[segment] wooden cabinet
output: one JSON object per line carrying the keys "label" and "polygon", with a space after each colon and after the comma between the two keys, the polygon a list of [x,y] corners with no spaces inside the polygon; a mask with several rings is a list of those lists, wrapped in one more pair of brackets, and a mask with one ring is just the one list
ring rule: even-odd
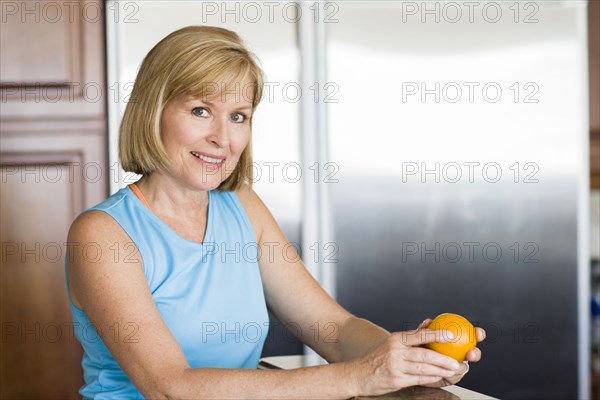
{"label": "wooden cabinet", "polygon": [[68,227],[79,212],[107,197],[108,174],[106,156],[107,145],[103,2],[86,0],[77,2],[2,2],[0,81],[1,110],[0,129],[0,165],[1,177],[0,206],[2,259],[1,264],[1,318],[2,322],[0,397],[13,399],[52,398],[77,398],[84,379],[81,364],[82,350],[73,335],[73,327],[65,285],[64,263]]}

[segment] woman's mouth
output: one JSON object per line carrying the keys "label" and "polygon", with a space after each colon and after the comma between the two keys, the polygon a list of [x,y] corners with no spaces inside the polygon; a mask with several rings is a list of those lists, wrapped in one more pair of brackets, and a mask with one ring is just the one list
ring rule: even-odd
{"label": "woman's mouth", "polygon": [[211,166],[218,167],[222,165],[224,163],[225,159],[224,157],[218,158],[213,157],[198,153],[199,152],[192,151],[191,154],[204,163]]}

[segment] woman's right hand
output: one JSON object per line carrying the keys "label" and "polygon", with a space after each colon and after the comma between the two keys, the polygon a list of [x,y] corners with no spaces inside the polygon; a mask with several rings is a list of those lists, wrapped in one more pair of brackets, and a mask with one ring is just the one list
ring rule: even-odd
{"label": "woman's right hand", "polygon": [[349,361],[351,370],[359,395],[374,396],[396,391],[410,386],[431,384],[445,378],[454,376],[463,366],[452,358],[419,346],[433,342],[448,342],[454,339],[451,332],[442,330],[416,329],[417,330],[392,333],[365,356]]}

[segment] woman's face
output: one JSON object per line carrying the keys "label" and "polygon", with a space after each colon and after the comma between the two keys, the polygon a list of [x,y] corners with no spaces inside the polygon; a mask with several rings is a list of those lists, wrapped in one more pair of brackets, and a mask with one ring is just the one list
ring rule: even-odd
{"label": "woman's face", "polygon": [[204,98],[198,98],[188,95],[180,96],[169,102],[163,111],[161,121],[161,138],[169,159],[167,173],[182,184],[197,190],[213,190],[233,172],[240,157],[250,138],[250,119],[252,111],[251,99],[246,98],[241,89],[245,87],[243,82],[233,86],[239,90],[232,89]]}

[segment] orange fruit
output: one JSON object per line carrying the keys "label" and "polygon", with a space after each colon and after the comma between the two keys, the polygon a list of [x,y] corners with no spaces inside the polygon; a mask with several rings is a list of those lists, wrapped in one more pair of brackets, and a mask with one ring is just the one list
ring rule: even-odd
{"label": "orange fruit", "polygon": [[448,342],[436,342],[426,344],[426,347],[440,353],[451,357],[459,362],[465,361],[467,352],[476,347],[477,341],[474,326],[465,318],[459,315],[450,313],[444,313],[436,317],[427,328],[433,330],[445,330],[453,333],[454,339]]}

